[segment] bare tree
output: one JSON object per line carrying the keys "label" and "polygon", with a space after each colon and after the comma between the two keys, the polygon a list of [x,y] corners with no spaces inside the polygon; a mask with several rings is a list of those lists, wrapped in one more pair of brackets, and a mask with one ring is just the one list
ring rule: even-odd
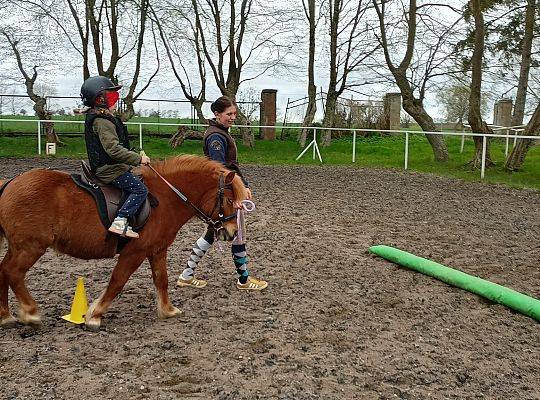
{"label": "bare tree", "polygon": [[[160,66],[155,35],[146,35],[146,29],[150,21],[149,14],[150,0],[9,0],[13,6],[29,14],[50,20],[59,34],[82,59],[83,80],[88,78],[94,70],[99,75],[106,76],[116,82],[126,83],[127,90],[124,94],[125,111],[121,115],[125,121],[134,115],[133,104],[149,86],[152,80],[156,76]],[[154,38],[153,48],[156,58],[155,71],[147,73],[146,83],[139,88],[143,66],[142,59],[144,44],[148,37]],[[125,62],[120,73],[118,68],[121,62]]]}
{"label": "bare tree", "polygon": [[[469,0],[469,8],[474,21],[474,47],[471,59],[472,76],[469,100],[469,111],[468,120],[473,132],[478,133],[493,134],[492,130],[483,119],[481,113],[481,97],[482,75],[482,68],[485,46],[485,29],[482,5],[482,0]],[[474,168],[478,168],[481,164],[483,149],[483,137],[474,136],[475,149],[475,153],[469,165]],[[490,154],[489,147],[489,140],[487,140],[485,158],[487,167],[493,165]]]}
{"label": "bare tree", "polygon": [[[308,52],[308,65],[307,69],[308,81],[308,100],[307,107],[303,121],[302,126],[306,127],[312,124],[317,110],[316,101],[316,88],[314,75],[315,71],[316,30],[318,17],[316,15],[316,0],[302,0],[303,7],[305,16],[308,22],[309,31]],[[301,147],[305,147],[307,133],[307,129],[304,128],[297,139]]]}
{"label": "bare tree", "polygon": [[[201,21],[196,24],[199,31],[200,44],[220,92],[235,100],[239,88],[242,83],[256,78],[279,66],[292,45],[290,41],[279,39],[290,33],[290,29],[286,24],[287,16],[276,7],[268,7],[264,4],[259,4],[254,0],[192,0],[193,10],[195,21]],[[250,64],[254,65],[254,58],[265,59],[258,67],[258,72],[247,78],[243,77]],[[243,141],[246,146],[254,147],[254,138],[251,129],[242,129]],[[249,125],[246,117],[239,110],[239,122],[243,125]]]}
{"label": "bare tree", "polygon": [[[528,0],[526,6],[524,32],[521,44],[521,55],[520,70],[515,103],[512,119],[512,126],[522,125],[525,112],[525,108],[529,75],[532,59],[532,44],[535,31],[536,0]],[[519,140],[508,157],[505,163],[505,168],[509,170],[516,170],[521,168],[531,144],[529,140]],[[530,123],[525,130],[531,134],[538,134],[531,128],[535,125]]]}
{"label": "bare tree", "polygon": [[[38,76],[38,66],[34,65],[32,68],[32,73],[28,72],[28,67],[25,67],[23,60],[21,56],[20,45],[21,43],[19,38],[16,38],[14,34],[9,32],[4,28],[0,32],[6,39],[16,59],[17,66],[24,79],[24,81],[26,92],[34,104],[33,108],[39,120],[52,120],[52,115],[46,108],[46,97],[37,93],[36,83]],[[47,138],[47,142],[61,144],[61,143],[54,129],[54,124],[51,122],[44,122],[43,125]]]}
{"label": "bare tree", "polygon": [[[428,3],[418,7],[416,0],[410,0],[408,9],[404,7],[398,22],[386,22],[388,0],[372,0],[379,19],[379,32],[378,39],[382,47],[386,63],[402,95],[404,110],[419,124],[423,131],[430,132],[439,131],[432,118],[424,107],[424,101],[429,80],[442,73],[442,69],[447,59],[447,55],[444,50],[448,36],[454,32],[458,20],[452,21],[449,26],[433,18],[437,14],[436,10],[445,5]],[[405,23],[406,39],[406,46],[404,56],[398,65],[394,63],[392,55],[396,50],[389,38],[388,30],[397,30],[401,23]],[[448,152],[446,144],[441,135],[425,134],[433,150],[435,161],[444,162],[448,160]],[[415,54],[415,46],[421,41],[417,37],[418,21],[417,21],[421,7],[425,8],[429,11],[423,13],[420,20],[424,25],[424,32],[422,32],[422,49],[421,54],[416,53],[417,63],[413,66],[413,58]],[[403,44],[398,35],[398,46]]]}
{"label": "bare tree", "polygon": [[[194,109],[201,124],[206,124],[206,119],[203,114],[202,107],[206,99],[206,76],[205,55],[201,46],[202,42],[200,36],[202,30],[201,22],[197,12],[193,18],[191,6],[186,10],[186,3],[167,2],[160,9],[153,8],[154,21],[157,27],[174,75],[180,86],[185,98],[189,100]],[[196,63],[195,69],[198,73],[198,81],[194,84],[191,63],[194,55]]]}
{"label": "bare tree", "polygon": [[[352,72],[358,69],[364,61],[370,57],[378,48],[375,38],[372,34],[372,28],[367,24],[360,24],[363,20],[368,18],[368,12],[372,7],[370,1],[358,0],[353,1],[345,0],[328,0],[329,50],[329,81],[326,98],[323,122],[323,126],[333,128],[336,114],[336,107],[338,99],[347,88],[354,86],[348,80]],[[330,145],[332,130],[325,130],[321,142],[324,147]]]}
{"label": "bare tree", "polygon": [[525,109],[528,81],[532,58],[532,44],[535,32],[535,28],[536,10],[537,4],[536,0],[527,0],[525,15],[525,19],[524,34],[521,45],[521,54],[520,71],[512,121],[512,125],[519,125],[523,123]]}

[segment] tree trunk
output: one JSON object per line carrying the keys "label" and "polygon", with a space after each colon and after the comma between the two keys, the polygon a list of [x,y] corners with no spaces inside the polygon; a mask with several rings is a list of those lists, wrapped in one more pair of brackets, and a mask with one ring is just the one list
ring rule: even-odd
{"label": "tree trunk", "polygon": [[124,122],[129,121],[135,114],[134,107],[134,103],[136,101],[132,98],[128,97],[123,100],[123,101],[125,108],[126,109],[119,111],[120,119]]}
{"label": "tree trunk", "polygon": [[[325,113],[323,121],[323,127],[328,128],[334,127],[336,108],[338,95],[334,92],[328,92],[325,107]],[[323,130],[321,144],[323,147],[327,147],[331,144],[332,134],[332,130],[330,129]]]}
{"label": "tree trunk", "polygon": [[[337,89],[338,73],[338,47],[339,25],[340,15],[343,3],[342,0],[329,1],[329,15],[330,25],[329,30],[330,42],[329,51],[330,55],[329,60],[329,81],[323,121],[323,127],[328,128],[334,127],[337,100],[340,94]],[[332,135],[332,131],[328,129],[329,130],[323,130],[321,144],[324,147],[328,147],[331,143]]]}
{"label": "tree trunk", "polygon": [[184,126],[179,126],[177,132],[173,135],[169,141],[169,145],[173,148],[175,148],[182,145],[185,139],[193,139],[202,140],[205,134],[202,132],[190,129]]}
{"label": "tree trunk", "polygon": [[[471,60],[472,73],[471,86],[469,101],[469,110],[468,121],[473,132],[478,133],[492,134],[493,133],[481,116],[481,96],[482,74],[482,65],[484,53],[485,29],[483,15],[481,8],[481,0],[470,0],[469,3],[474,20],[475,25],[474,38],[474,48]],[[469,161],[468,165],[475,169],[481,167],[483,141],[483,137],[474,136],[475,152],[473,158]],[[488,167],[493,165],[490,154],[489,137],[487,141],[485,158],[486,162],[485,166]]]}
{"label": "tree trunk", "polygon": [[195,110],[198,119],[200,124],[206,125],[207,124],[207,120],[204,116],[202,109],[202,107],[204,103],[204,99],[197,99],[193,101],[190,102]]}
{"label": "tree trunk", "polygon": [[[424,90],[420,90],[419,98],[415,98],[413,90],[407,76],[413,56],[416,36],[417,22],[417,9],[416,0],[410,0],[409,12],[404,16],[407,23],[407,45],[405,55],[397,68],[392,62],[387,37],[387,26],[384,20],[384,8],[380,8],[377,1],[373,0],[374,7],[378,15],[383,49],[387,65],[395,79],[396,83],[400,90],[403,101],[403,107],[408,114],[419,124],[423,131],[439,131],[434,123],[432,119],[423,106]],[[448,151],[443,135],[436,135],[426,134],[426,137],[432,148],[436,162],[446,162],[449,158]],[[427,75],[424,81],[424,86],[427,81]],[[417,69],[413,72],[417,73]]]}
{"label": "tree trunk", "polygon": [[[309,43],[308,66],[308,104],[302,126],[306,127],[312,124],[317,109],[316,104],[316,89],[314,75],[314,64],[316,40],[315,31],[316,27],[315,12],[315,0],[308,0],[307,14],[309,25]],[[307,130],[304,128],[298,138],[298,141],[302,148],[305,147],[306,142]]]}
{"label": "tree trunk", "polygon": [[[251,128],[249,127],[241,127],[240,129],[241,135],[242,133],[243,144],[251,148],[254,148],[255,144],[255,142],[253,132]],[[240,125],[250,125],[250,122],[246,117],[241,111],[242,110],[238,109],[238,120],[240,123]]]}
{"label": "tree trunk", "polygon": [[[466,164],[473,169],[477,169],[481,168],[482,163],[483,145],[483,137],[474,136],[473,138],[475,147],[475,152],[473,158]],[[490,152],[490,140],[488,137],[486,140],[486,153],[485,166],[486,168],[494,165],[494,163],[491,159]]]}
{"label": "tree trunk", "polygon": [[43,122],[42,126],[46,136],[46,141],[49,143],[55,143],[59,146],[64,146],[65,144],[61,142],[58,136],[55,131],[54,127],[54,123],[52,121],[52,114],[46,110],[46,102],[45,98],[38,97],[38,100],[34,104],[33,108],[39,120],[46,120],[52,122]]}
{"label": "tree trunk", "polygon": [[[528,151],[533,143],[533,139],[522,139],[517,141],[516,145],[506,161],[505,168],[511,171],[521,170]],[[540,104],[538,104],[531,118],[524,131],[524,136],[537,136],[540,132]]]}
{"label": "tree trunk", "polygon": [[[310,98],[308,101],[308,107],[303,122],[303,126],[306,127],[310,126],[313,122],[316,111],[316,102],[314,97],[312,102]],[[302,148],[305,147],[307,134],[308,134],[308,129],[304,128],[301,132],[298,138],[299,143]]]}
{"label": "tree trunk", "polygon": [[525,25],[524,37],[522,43],[520,72],[512,120],[512,126],[520,125],[523,123],[529,74],[531,63],[531,52],[534,33],[535,13],[536,0],[528,0],[526,8]]}
{"label": "tree trunk", "polygon": [[[534,30],[535,10],[536,0],[528,0],[526,9],[525,26],[525,32],[522,45],[521,58],[520,73],[513,116],[512,117],[512,126],[517,126],[523,123],[528,82],[531,63],[531,53]],[[525,157],[533,141],[529,139],[517,140],[516,146],[512,150],[505,163],[505,168],[511,171],[520,170],[525,160]],[[537,131],[532,131],[531,134],[535,135]]]}
{"label": "tree trunk", "polygon": [[[438,132],[439,130],[431,117],[427,112],[423,106],[423,102],[419,99],[415,99],[412,93],[412,90],[400,87],[403,98],[403,108],[419,125],[424,132]],[[425,134],[426,138],[431,145],[434,155],[435,161],[440,162],[447,162],[449,158],[448,150],[443,136],[434,134]]]}

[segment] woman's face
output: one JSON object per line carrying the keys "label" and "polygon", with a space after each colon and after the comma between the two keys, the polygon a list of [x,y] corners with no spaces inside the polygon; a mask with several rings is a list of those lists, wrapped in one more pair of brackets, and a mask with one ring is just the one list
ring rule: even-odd
{"label": "woman's face", "polygon": [[234,122],[237,116],[237,111],[236,106],[232,105],[228,107],[222,112],[220,114],[219,112],[215,112],[216,121],[220,123],[222,125],[227,128],[230,128]]}

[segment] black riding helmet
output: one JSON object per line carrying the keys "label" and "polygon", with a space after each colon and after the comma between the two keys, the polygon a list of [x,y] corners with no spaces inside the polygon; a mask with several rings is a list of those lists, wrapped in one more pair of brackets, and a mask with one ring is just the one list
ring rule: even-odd
{"label": "black riding helmet", "polygon": [[84,105],[90,107],[96,107],[95,101],[97,97],[107,90],[112,90],[117,91],[123,86],[119,85],[115,85],[109,78],[102,76],[94,76],[96,77],[91,77],[85,80],[81,88],[80,95]]}

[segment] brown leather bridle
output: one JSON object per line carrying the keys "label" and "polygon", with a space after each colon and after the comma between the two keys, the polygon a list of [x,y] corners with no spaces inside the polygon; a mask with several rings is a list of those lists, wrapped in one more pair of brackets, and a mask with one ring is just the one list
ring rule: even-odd
{"label": "brown leather bridle", "polygon": [[[225,189],[233,189],[231,184],[226,185],[224,179],[224,174],[222,173],[219,178],[219,184],[218,191],[216,195],[216,202],[210,215],[207,214],[195,205],[179,190],[169,182],[148,163],[148,167],[166,183],[169,187],[181,200],[185,204],[191,207],[195,212],[197,217],[213,228],[217,238],[217,233],[224,228],[223,224],[237,217],[237,211],[228,216],[224,216],[223,201]],[[219,206],[218,219],[213,219],[211,216],[215,211]]]}

